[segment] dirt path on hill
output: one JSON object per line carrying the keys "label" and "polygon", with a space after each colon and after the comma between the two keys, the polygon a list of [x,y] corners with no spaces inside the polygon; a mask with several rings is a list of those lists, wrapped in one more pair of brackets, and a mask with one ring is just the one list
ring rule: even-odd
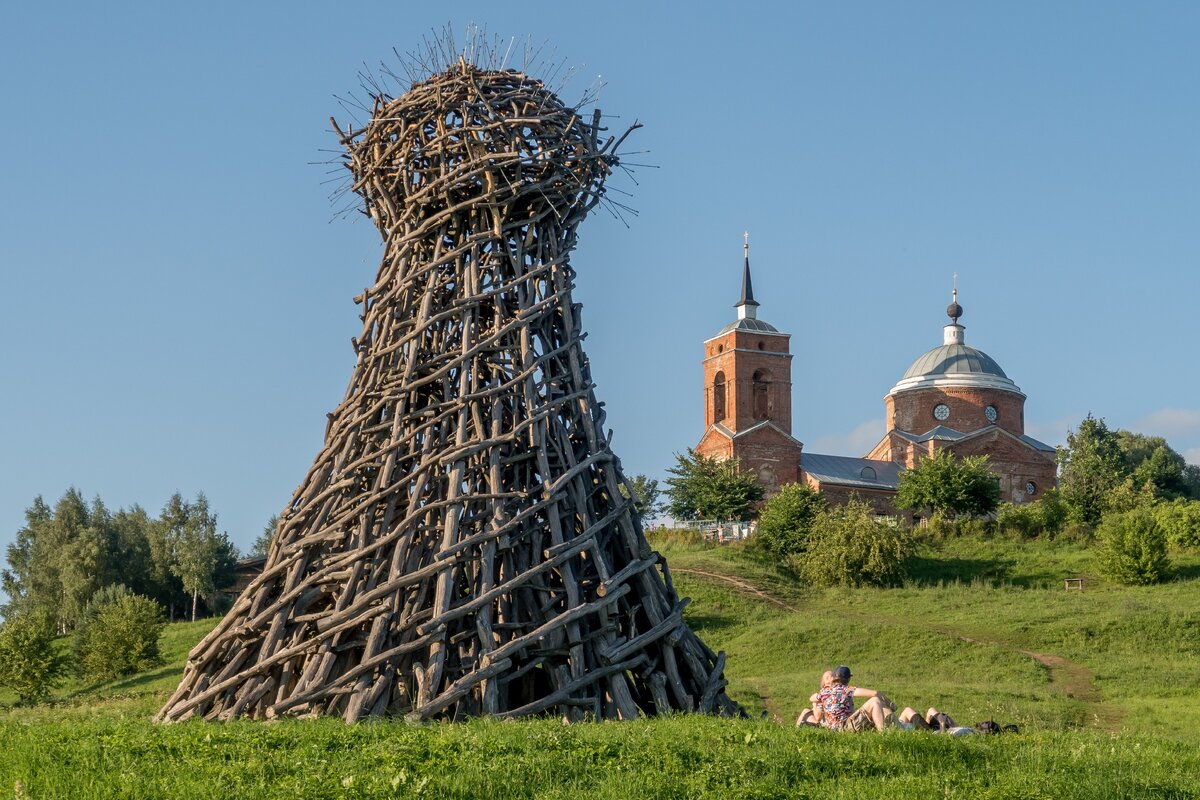
{"label": "dirt path on hill", "polygon": [[753,596],[784,610],[795,612],[797,608],[749,583],[730,575],[689,568],[671,569],[672,574],[696,575],[718,580],[733,586],[741,593]]}
{"label": "dirt path on hill", "polygon": [[[994,646],[1029,657],[1046,667],[1051,686],[1066,696],[1081,702],[1096,727],[1112,732],[1119,728],[1124,716],[1122,710],[1103,704],[1091,672],[1085,667],[1060,656],[1020,648],[998,638],[978,638],[967,636],[946,626],[928,625],[929,630],[973,644]],[[692,575],[722,582],[734,587],[738,592],[755,598],[788,612],[798,612],[798,608],[768,593],[761,588],[731,575],[697,569],[682,568],[673,570],[675,574]],[[880,618],[849,612],[849,614],[871,622],[899,625],[915,625],[914,621],[889,618]],[[768,712],[774,717],[779,718],[779,712],[768,696],[760,693],[760,698]]]}

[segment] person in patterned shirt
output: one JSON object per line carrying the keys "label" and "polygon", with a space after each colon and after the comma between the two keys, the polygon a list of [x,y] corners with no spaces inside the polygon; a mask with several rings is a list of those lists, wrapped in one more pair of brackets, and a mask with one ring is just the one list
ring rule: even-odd
{"label": "person in patterned shirt", "polygon": [[[811,707],[803,709],[796,722],[796,727],[819,727],[822,719],[823,712],[821,708],[817,703],[818,693],[813,693],[809,699]],[[821,689],[828,687],[832,681],[833,671],[827,670],[821,675],[820,686]]]}
{"label": "person in patterned shirt", "polygon": [[[858,732],[871,729],[884,730],[891,703],[881,693],[871,689],[849,685],[851,674],[849,667],[842,665],[833,670],[830,684],[816,693],[815,704],[820,710],[813,716],[818,717],[821,725],[831,730]],[[866,702],[855,711],[854,698],[865,698]]]}

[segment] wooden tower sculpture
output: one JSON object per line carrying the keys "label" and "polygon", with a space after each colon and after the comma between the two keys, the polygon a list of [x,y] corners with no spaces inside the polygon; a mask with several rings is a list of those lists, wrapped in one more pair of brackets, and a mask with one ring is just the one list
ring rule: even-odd
{"label": "wooden tower sculpture", "polygon": [[385,251],[375,284],[355,300],[363,306],[356,364],[343,402],[329,416],[323,448],[281,518],[264,568],[217,627],[191,652],[181,684],[156,718],[160,721],[333,714],[352,722],[370,715],[406,715],[413,719],[556,714],[572,719],[623,719],[672,710],[741,714],[724,692],[724,656],[713,653],[687,626],[665,561],[647,545],[639,515],[620,491],[626,479],[603,431],[604,411],[595,399],[569,260],[581,221],[601,198],[621,140],[601,140],[600,113],[585,122],[539,81],[517,71],[478,68],[462,61],[394,98],[378,92],[369,122],[340,134],[353,186],[384,238]]}

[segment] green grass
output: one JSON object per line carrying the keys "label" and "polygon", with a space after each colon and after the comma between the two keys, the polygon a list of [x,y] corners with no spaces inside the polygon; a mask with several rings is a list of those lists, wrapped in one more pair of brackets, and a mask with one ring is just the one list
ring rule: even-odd
{"label": "green grass", "polygon": [[[1163,586],[1132,588],[1109,585],[1092,576],[1087,549],[1068,542],[952,540],[924,548],[911,581],[896,589],[816,590],[800,586],[787,572],[736,548],[660,539],[679,592],[693,599],[686,618],[714,649],[726,650],[731,694],[762,720],[673,717],[625,723],[565,726],[554,720],[413,725],[388,720],[348,726],[334,720],[155,725],[147,721],[179,679],[186,653],[216,621],[169,625],[163,638],[164,668],[98,686],[69,682],[50,703],[28,708],[0,707],[0,795],[76,798],[101,797],[735,797],[1200,797],[1200,700],[1196,686],[1200,653],[1200,556],[1177,556],[1181,578]],[[1022,734],[954,739],[901,731],[851,737],[790,727],[822,670],[839,662],[852,665],[858,683],[885,691],[901,704],[938,707],[971,724],[990,717],[1022,726]],[[1085,574],[1084,592],[1065,592],[1062,575]],[[1066,659],[1048,668],[1029,653]]]}
{"label": "green grass", "polygon": [[[1031,730],[1057,731],[1084,728],[1139,733],[1200,744],[1200,695],[1197,691],[1200,656],[1200,582],[1190,576],[1199,560],[1195,554],[1175,554],[1181,578],[1154,587],[1125,587],[1105,583],[1088,572],[1092,555],[1076,543],[1035,541],[1022,544],[974,539],[945,541],[939,548],[924,547],[919,574],[902,589],[811,590],[789,581],[786,573],[734,548],[665,543],[663,549],[676,573],[679,592],[693,596],[697,611],[689,617],[712,647],[728,650],[732,690],[739,701],[787,720],[799,712],[822,670],[840,662],[852,665],[858,683],[887,692],[897,703],[922,709],[934,705],[972,723],[992,717]],[[689,570],[736,575],[786,600],[796,612],[780,610],[744,594],[730,597],[730,586]],[[966,581],[952,576],[963,560],[1001,566],[988,575],[970,572]],[[1063,590],[1063,575],[1086,575],[1083,592]],[[1066,659],[1067,663],[1051,670],[1029,653]]]}
{"label": "green grass", "polygon": [[139,722],[103,720],[35,726],[0,725],[6,743],[0,754],[0,772],[9,787],[19,782],[31,797],[225,798],[508,797],[581,798],[678,797],[924,797],[1019,798],[1193,797],[1200,758],[1195,748],[1154,739],[1124,740],[1094,733],[1052,734],[960,739],[894,732],[867,736],[834,735],[790,728],[767,722],[674,717],[626,723],[564,726],[552,720],[409,726],[397,721],[346,726],[335,720],[154,726]]}

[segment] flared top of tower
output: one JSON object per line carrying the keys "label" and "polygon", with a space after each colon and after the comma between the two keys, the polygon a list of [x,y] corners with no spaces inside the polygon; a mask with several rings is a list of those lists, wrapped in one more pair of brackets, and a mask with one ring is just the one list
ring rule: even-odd
{"label": "flared top of tower", "polygon": [[546,215],[561,219],[580,218],[603,197],[605,181],[618,161],[615,153],[625,136],[602,136],[599,110],[586,119],[537,79],[515,70],[483,69],[462,60],[421,81],[395,99],[382,91],[374,96],[371,117],[361,128],[335,129],[346,151],[342,161],[353,177],[349,187],[363,198],[365,210],[387,236],[389,232],[480,201],[514,219],[538,219]]}

